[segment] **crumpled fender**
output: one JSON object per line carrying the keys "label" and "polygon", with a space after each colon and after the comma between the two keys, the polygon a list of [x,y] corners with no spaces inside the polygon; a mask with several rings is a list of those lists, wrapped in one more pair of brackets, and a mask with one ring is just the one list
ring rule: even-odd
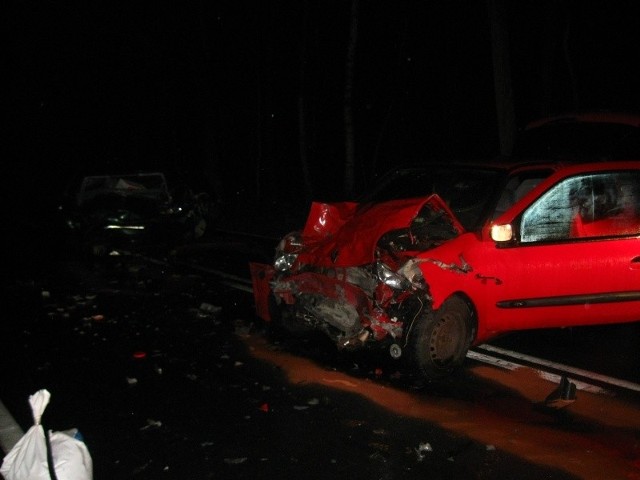
{"label": "crumpled fender", "polygon": [[275,270],[273,266],[265,264],[255,263],[249,263],[250,269],[256,312],[259,317],[268,322],[272,320],[269,305],[269,298],[271,294],[271,290],[270,283],[275,274]]}
{"label": "crumpled fender", "polygon": [[375,248],[380,238],[389,231],[409,227],[424,205],[429,204],[436,210],[445,212],[461,234],[465,230],[439,195],[434,194],[426,197],[396,200],[367,205],[350,202],[334,203],[313,203],[304,229],[302,233],[305,251],[300,254],[299,261],[317,266],[332,266],[337,267],[356,266],[374,262]]}

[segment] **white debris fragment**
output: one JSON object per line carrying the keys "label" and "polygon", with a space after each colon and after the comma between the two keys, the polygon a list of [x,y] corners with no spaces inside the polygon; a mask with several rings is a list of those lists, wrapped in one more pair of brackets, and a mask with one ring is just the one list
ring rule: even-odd
{"label": "white debris fragment", "polygon": [[48,298],[46,299],[50,298],[50,292],[45,290],[44,289],[41,293],[42,298]]}
{"label": "white debris fragment", "polygon": [[309,399],[307,402],[308,405],[313,405],[311,406],[319,405],[320,401],[318,398],[311,398],[313,399]]}
{"label": "white debris fragment", "polygon": [[486,445],[486,450],[489,451],[495,451],[496,449],[497,448],[493,445],[489,444],[490,445]]}
{"label": "white debris fragment", "polygon": [[138,382],[137,378],[131,377],[126,377],[126,380],[129,385],[136,385]]}
{"label": "white debris fragment", "polygon": [[428,442],[424,442],[426,443],[420,443],[418,447],[415,450],[417,454],[417,457],[418,461],[422,461],[425,457],[425,452],[432,452],[433,450],[431,446]]}
{"label": "white debris fragment", "polygon": [[293,408],[296,410],[300,411],[309,409],[309,406],[305,405],[295,405]]}
{"label": "white debris fragment", "polygon": [[245,463],[243,462],[247,461],[248,457],[240,457],[236,458],[226,458],[224,459],[225,463],[232,465],[235,465]]}
{"label": "white debris fragment", "polygon": [[147,425],[146,425],[139,430],[144,430],[155,427],[156,428],[158,428],[162,426],[162,422],[158,420],[151,419],[147,419]]}
{"label": "white debris fragment", "polygon": [[199,308],[200,312],[204,312],[210,314],[215,314],[219,313],[222,309],[222,307],[202,302]]}

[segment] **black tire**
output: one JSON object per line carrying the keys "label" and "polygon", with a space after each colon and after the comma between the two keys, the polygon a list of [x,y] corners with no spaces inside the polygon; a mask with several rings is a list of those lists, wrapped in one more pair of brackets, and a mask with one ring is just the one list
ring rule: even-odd
{"label": "black tire", "polygon": [[462,365],[472,340],[472,334],[474,330],[472,326],[472,313],[466,302],[458,297],[451,297],[436,311],[429,312],[418,318],[409,339],[411,351],[411,360],[420,373],[430,379],[440,378],[450,374]]}

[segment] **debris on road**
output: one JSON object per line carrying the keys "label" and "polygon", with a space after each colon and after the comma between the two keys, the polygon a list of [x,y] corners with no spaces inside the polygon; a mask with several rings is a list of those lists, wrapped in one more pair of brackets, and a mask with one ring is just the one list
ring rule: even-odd
{"label": "debris on road", "polygon": [[426,457],[425,452],[432,452],[433,450],[430,444],[431,443],[426,442],[424,443],[420,443],[419,445],[415,450],[417,455],[417,459],[420,463]]}
{"label": "debris on road", "polygon": [[550,394],[546,398],[544,402],[545,406],[557,409],[562,409],[576,401],[576,387],[575,383],[569,381],[566,376],[562,376],[561,380],[557,388]]}
{"label": "debris on road", "polygon": [[224,459],[225,463],[229,464],[230,465],[236,465],[241,464],[247,461],[249,459],[246,457],[239,457],[237,458],[226,458]]}
{"label": "debris on road", "polygon": [[162,426],[162,422],[158,420],[151,419],[147,419],[147,424],[139,429],[142,430],[146,430],[152,428],[158,428]]}
{"label": "debris on road", "polygon": [[220,313],[222,309],[222,307],[213,305],[205,302],[204,302],[200,305],[199,309],[202,314],[214,315]]}

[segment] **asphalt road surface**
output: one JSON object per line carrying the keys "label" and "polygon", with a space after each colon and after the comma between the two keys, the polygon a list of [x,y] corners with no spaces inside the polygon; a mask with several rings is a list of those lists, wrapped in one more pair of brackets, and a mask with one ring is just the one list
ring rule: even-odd
{"label": "asphalt road surface", "polygon": [[6,300],[0,330],[0,398],[25,432],[32,422],[27,397],[43,387],[53,394],[42,423],[50,430],[80,429],[92,456],[95,479],[182,479],[237,478],[497,479],[640,478],[638,437],[640,417],[635,401],[580,393],[575,404],[560,412],[543,409],[540,402],[553,386],[529,371],[507,372],[471,362],[463,372],[439,383],[423,382],[389,359],[369,354],[341,355],[320,339],[293,339],[274,337],[254,318],[252,296],[193,271],[126,259],[86,263],[32,238],[8,250],[3,288]]}

